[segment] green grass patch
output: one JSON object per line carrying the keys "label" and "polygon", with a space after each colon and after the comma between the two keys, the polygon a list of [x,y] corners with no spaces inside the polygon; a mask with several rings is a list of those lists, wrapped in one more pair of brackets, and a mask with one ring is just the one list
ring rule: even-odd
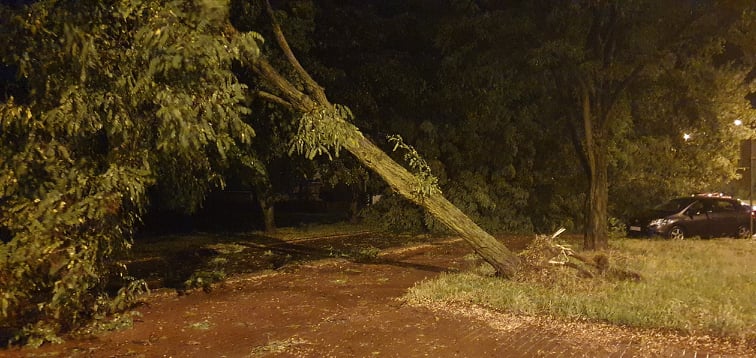
{"label": "green grass patch", "polygon": [[639,272],[644,277],[641,282],[612,280],[600,277],[591,279],[577,277],[570,268],[558,267],[556,275],[550,275],[548,280],[537,279],[535,275],[524,275],[522,279],[509,280],[492,277],[489,270],[478,268],[469,272],[444,274],[436,279],[422,282],[411,289],[405,297],[411,303],[436,303],[477,304],[497,310],[529,315],[550,315],[570,319],[590,320],[643,328],[658,328],[692,334],[707,334],[727,338],[756,339],[756,242],[751,240],[716,239],[712,240],[674,241],[622,239],[613,242],[608,255],[611,263]]}

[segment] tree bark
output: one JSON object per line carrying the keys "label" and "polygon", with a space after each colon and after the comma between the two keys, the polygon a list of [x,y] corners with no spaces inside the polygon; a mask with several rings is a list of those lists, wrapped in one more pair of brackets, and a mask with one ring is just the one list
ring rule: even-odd
{"label": "tree bark", "polygon": [[607,226],[608,220],[607,214],[608,210],[608,180],[606,154],[603,148],[593,148],[596,152],[594,153],[595,163],[591,174],[588,201],[587,235],[584,240],[584,249],[589,250],[602,250],[608,248],[608,230]]}
{"label": "tree bark", "polygon": [[362,192],[356,189],[352,189],[351,194],[349,205],[349,218],[351,223],[357,223],[359,219],[360,201]]}
{"label": "tree bark", "polygon": [[439,192],[426,197],[420,198],[413,191],[418,185],[418,180],[415,176],[393,160],[387,154],[366,138],[354,126],[354,131],[344,145],[345,149],[357,157],[360,162],[383,178],[394,190],[406,198],[423,207],[436,218],[467,241],[480,256],[495,268],[498,274],[505,277],[512,277],[518,269],[520,264],[519,258],[491,235],[481,228],[459,209],[450,202]]}
{"label": "tree bark", "polygon": [[583,247],[587,250],[600,250],[608,248],[607,210],[608,206],[608,155],[605,140],[603,121],[593,115],[596,111],[594,101],[591,101],[591,89],[586,85],[582,85],[582,114],[585,136],[585,144],[584,148],[588,165],[589,179],[589,186],[586,231]]}
{"label": "tree bark", "polygon": [[276,230],[275,217],[275,208],[273,200],[267,200],[261,199],[257,201],[261,207],[263,216],[264,228],[265,232],[272,232]]}

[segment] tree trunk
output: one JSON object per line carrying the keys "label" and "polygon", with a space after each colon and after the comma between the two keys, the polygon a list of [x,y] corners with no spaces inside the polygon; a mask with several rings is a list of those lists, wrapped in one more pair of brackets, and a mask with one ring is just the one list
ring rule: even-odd
{"label": "tree trunk", "polygon": [[[345,133],[338,133],[344,139],[341,144],[364,165],[382,177],[394,190],[415,203],[423,207],[437,219],[457,233],[485,260],[493,266],[498,274],[505,277],[512,277],[519,267],[520,261],[518,257],[492,236],[485,231],[439,193],[422,198],[417,197],[413,190],[418,187],[419,181],[414,175],[397,163],[373,143],[363,136],[356,126],[335,115],[330,118],[322,118],[327,121],[337,121],[337,127],[343,127]],[[292,109],[302,113],[335,113],[333,104],[329,102],[323,88],[307,73],[293,54],[277,21],[270,3],[266,0],[266,9],[271,19],[274,35],[286,59],[304,84],[303,88],[294,85],[271,65],[265,58],[255,58],[252,63],[253,70],[279,92],[280,95],[258,92],[266,98],[272,99],[276,102],[288,105]],[[335,143],[323,143],[331,146]]]}
{"label": "tree trunk", "polygon": [[588,208],[587,229],[586,236],[584,240],[584,249],[589,250],[602,250],[608,248],[608,230],[607,226],[608,220],[607,216],[608,206],[608,180],[606,154],[604,149],[594,147],[594,167],[591,174],[588,201]]}
{"label": "tree trunk", "polygon": [[255,191],[255,195],[262,212],[264,228],[264,232],[272,232],[276,230],[275,217],[275,204],[278,200],[274,194],[274,190],[271,183],[267,172],[267,168],[257,173],[258,176],[253,185]]}
{"label": "tree trunk", "polygon": [[275,207],[272,200],[258,200],[262,210],[264,224],[264,228],[265,232],[272,232],[276,230],[275,217]]}
{"label": "tree trunk", "polygon": [[599,110],[595,110],[597,104],[591,100],[591,90],[583,84],[582,91],[582,114],[585,136],[585,143],[584,147],[586,160],[588,165],[589,185],[586,231],[584,239],[584,250],[602,250],[608,247],[607,213],[608,205],[608,155],[605,141],[604,118],[594,115]]}
{"label": "tree trunk", "polygon": [[393,189],[406,198],[423,207],[437,219],[465,239],[480,256],[494,267],[499,275],[506,277],[512,277],[519,267],[520,261],[518,257],[492,236],[480,227],[442,195],[438,193],[422,198],[417,197],[413,191],[418,185],[418,180],[415,176],[393,160],[384,152],[366,138],[354,127],[353,134],[344,144],[345,149],[354,155],[367,167],[382,177]]}
{"label": "tree trunk", "polygon": [[360,209],[360,202],[362,191],[355,189],[351,189],[351,195],[349,207],[349,214],[351,223],[357,223],[359,218],[358,214]]}

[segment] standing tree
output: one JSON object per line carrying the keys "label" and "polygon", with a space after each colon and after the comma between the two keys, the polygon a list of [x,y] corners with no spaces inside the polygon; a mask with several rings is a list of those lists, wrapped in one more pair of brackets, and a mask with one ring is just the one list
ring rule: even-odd
{"label": "standing tree", "polygon": [[2,53],[4,63],[16,65],[29,90],[25,97],[0,103],[0,226],[7,228],[12,239],[0,248],[0,338],[37,344],[54,338],[59,331],[76,328],[93,317],[120,310],[137,287],[138,283],[111,298],[104,289],[112,274],[123,273],[112,257],[130,246],[130,235],[147,205],[146,189],[158,182],[189,190],[176,191],[186,203],[193,203],[221,167],[231,149],[248,144],[255,132],[241,120],[248,110],[241,105],[246,90],[231,70],[232,61],[242,56],[247,60],[259,54],[256,35],[250,33],[237,35],[232,43],[223,34],[227,18],[226,7],[208,2],[142,0],[106,2],[91,0],[87,1],[39,1],[16,13],[8,22],[1,23],[9,44]]}
{"label": "standing tree", "polygon": [[[631,133],[634,127],[643,128],[651,118],[668,122],[664,132],[682,136],[683,129],[696,125],[700,132],[729,133],[718,129],[741,115],[746,107],[747,86],[742,82],[728,88],[721,86],[733,78],[733,72],[747,73],[750,69],[724,63],[721,58],[728,35],[736,28],[745,25],[754,14],[752,4],[733,2],[643,1],[578,1],[553,4],[545,8],[534,5],[528,10],[533,14],[546,13],[544,17],[534,17],[538,30],[538,46],[531,52],[533,65],[543,71],[544,86],[554,104],[565,109],[564,117],[574,134],[576,148],[588,178],[587,223],[584,245],[585,249],[603,249],[607,247],[607,231],[609,195],[609,169],[617,159],[615,152],[624,150],[618,144]],[[738,102],[739,113],[724,113],[716,111],[722,96],[711,96],[721,90],[727,90],[727,101]],[[638,115],[652,108],[658,109],[671,108],[668,118],[638,117]],[[727,81],[717,81],[717,72],[727,72]],[[726,153],[730,154],[737,142],[731,141]],[[729,171],[734,172],[735,167],[730,159]]]}

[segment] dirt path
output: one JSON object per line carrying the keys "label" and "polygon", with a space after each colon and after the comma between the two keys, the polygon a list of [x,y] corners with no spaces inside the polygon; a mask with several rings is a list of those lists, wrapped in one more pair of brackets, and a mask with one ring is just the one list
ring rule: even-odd
{"label": "dirt path", "polygon": [[177,295],[174,290],[159,290],[152,293],[146,305],[137,309],[143,315],[131,328],[106,334],[90,340],[78,340],[34,350],[0,350],[0,356],[17,357],[380,357],[522,357],[542,356],[637,357],[656,356],[693,357],[702,356],[747,356],[756,354],[753,350],[716,343],[705,337],[684,338],[592,324],[563,324],[543,318],[519,317],[491,312],[480,308],[414,307],[402,303],[399,299],[414,283],[447,271],[463,269],[471,264],[463,259],[470,251],[461,240],[444,240],[407,248],[383,249],[380,260],[372,263],[360,263],[341,258],[327,258],[286,265],[277,270],[235,276],[209,293],[194,291],[187,295]]}

